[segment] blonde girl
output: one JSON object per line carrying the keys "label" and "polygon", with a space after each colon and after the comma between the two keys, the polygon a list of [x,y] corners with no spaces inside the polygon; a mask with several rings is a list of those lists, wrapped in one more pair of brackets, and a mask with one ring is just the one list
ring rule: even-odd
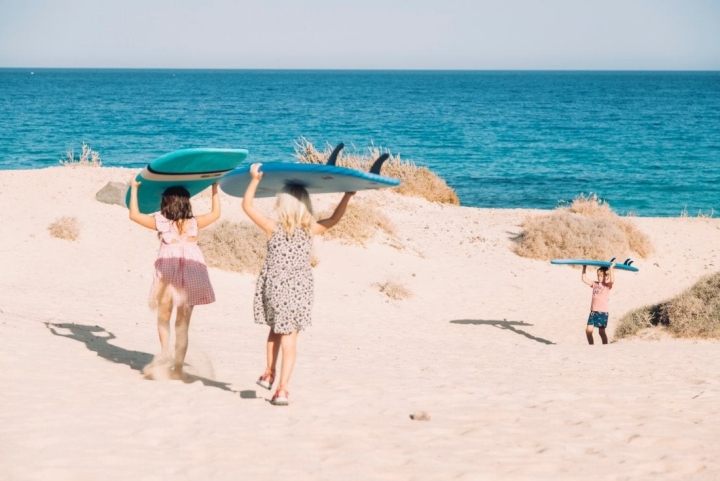
{"label": "blonde girl", "polygon": [[282,358],[279,382],[270,403],[276,405],[288,405],[288,386],[296,358],[297,337],[300,331],[310,326],[314,286],[310,262],[313,236],[325,232],[340,221],[354,192],[346,192],[330,218],[315,222],[311,203],[307,190],[301,186],[290,185],[277,195],[276,210],[277,220],[273,220],[254,207],[254,197],[263,174],[259,170],[261,164],[253,164],[250,169],[251,179],[243,198],[242,206],[247,215],[266,233],[268,240],[268,250],[265,262],[257,281],[254,303],[254,322],[270,326],[266,347],[266,370],[256,383],[270,391],[276,378],[276,364],[281,349]]}

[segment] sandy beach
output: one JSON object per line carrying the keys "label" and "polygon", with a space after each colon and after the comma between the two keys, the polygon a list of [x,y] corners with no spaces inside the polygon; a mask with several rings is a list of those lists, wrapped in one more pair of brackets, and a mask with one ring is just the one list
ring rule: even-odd
{"label": "sandy beach", "polygon": [[[194,309],[187,360],[194,382],[144,380],[141,370],[158,350],[154,314],[146,304],[158,244],[156,234],[129,221],[127,209],[95,201],[95,194],[110,181],[126,182],[130,169],[58,167],[40,170],[0,171],[0,202],[4,215],[0,258],[0,480],[218,479],[359,480],[720,479],[720,359],[718,342],[672,339],[657,334],[600,345],[588,346],[584,332],[591,295],[578,270],[516,256],[510,248],[524,218],[542,211],[482,209],[435,204],[385,191],[359,193],[356,198],[375,201],[395,225],[395,236],[379,236],[363,247],[317,238],[313,327],[300,335],[297,363],[290,386],[291,406],[282,409],[268,404],[271,393],[254,384],[264,367],[266,328],[252,323],[254,275],[209,270],[218,302]],[[618,319],[629,310],[669,298],[720,267],[720,222],[715,218],[634,218],[637,227],[650,236],[656,253],[635,261],[640,273],[618,272],[611,300],[610,339]],[[47,226],[62,216],[77,216],[81,226],[76,242],[51,237]],[[222,220],[247,221],[238,199],[222,194]],[[378,286],[392,280],[413,293],[409,299],[392,300]],[[315,197],[317,211],[338,201],[339,195]],[[208,195],[193,199],[196,215],[210,208]],[[411,420],[411,413],[427,411],[430,421]]]}

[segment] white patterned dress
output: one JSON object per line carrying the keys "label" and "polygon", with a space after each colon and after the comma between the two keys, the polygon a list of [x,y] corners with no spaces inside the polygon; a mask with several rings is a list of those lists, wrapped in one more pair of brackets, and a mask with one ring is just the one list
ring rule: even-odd
{"label": "white patterned dress", "polygon": [[283,229],[278,226],[268,241],[268,247],[266,259],[257,281],[254,299],[254,318],[256,323],[270,325],[275,333],[286,334],[305,329],[311,325],[311,315],[314,291],[314,281],[310,262],[313,238],[300,228],[296,229],[292,236],[288,237]]}
{"label": "white patterned dress", "polygon": [[170,295],[174,306],[208,304],[215,301],[214,291],[211,285],[205,260],[203,255],[196,241],[187,241],[188,237],[197,237],[198,229],[196,218],[192,218],[185,221],[185,230],[183,234],[179,233],[174,223],[163,216],[159,213],[155,213],[156,228],[161,235],[161,243],[155,263],[154,281],[149,296],[149,303],[153,308],[163,299]]}

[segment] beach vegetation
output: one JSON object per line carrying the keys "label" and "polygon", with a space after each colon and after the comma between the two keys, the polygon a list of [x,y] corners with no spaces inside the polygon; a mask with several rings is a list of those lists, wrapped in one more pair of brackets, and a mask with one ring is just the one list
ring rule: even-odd
{"label": "beach vegetation", "polygon": [[[712,208],[708,211],[703,212],[700,208],[698,211],[697,217],[700,218],[713,218],[714,214],[714,208]],[[680,213],[679,217],[682,218],[689,218],[690,216],[689,212],[686,205]]]}
{"label": "beach vegetation", "polygon": [[74,155],[74,150],[68,150],[66,153],[66,158],[60,159],[59,161],[62,165],[74,167],[77,166],[100,167],[102,163],[99,153],[90,148],[87,144],[83,142],[80,155],[76,159]]}
{"label": "beach vegetation", "polygon": [[[326,231],[322,236],[326,239],[334,239],[343,244],[352,245],[366,246],[368,242],[379,234],[383,233],[389,236],[394,236],[395,229],[389,218],[376,206],[369,202],[359,200],[351,202],[348,206],[344,215],[338,223],[332,228]],[[332,215],[332,211],[326,211],[317,216],[318,219],[328,218]]]}
{"label": "beach vegetation", "polygon": [[645,329],[657,327],[674,337],[685,338],[720,339],[720,272],[702,277],[692,286],[680,294],[668,300],[636,309],[624,315],[619,321],[614,336],[615,340],[635,336]]}
{"label": "beach vegetation", "polygon": [[75,217],[63,217],[59,218],[49,225],[48,229],[51,236],[56,238],[74,241],[78,239],[80,234],[80,221]]}
{"label": "beach vegetation", "polygon": [[[400,186],[393,188],[392,191],[402,195],[424,198],[429,201],[448,204],[459,205],[459,199],[455,191],[440,177],[425,167],[417,166],[413,161],[401,159],[399,154],[394,155],[387,152],[390,156],[381,169],[382,175],[402,180]],[[385,152],[382,148],[371,146],[363,152],[342,152],[335,165],[363,171],[369,171],[374,161]],[[325,164],[333,149],[329,144],[323,152],[318,150],[306,139],[302,137],[295,144],[295,156],[300,163]]]}
{"label": "beach vegetation", "polygon": [[393,300],[403,300],[408,299],[412,297],[412,293],[407,287],[400,283],[392,280],[389,280],[383,283],[377,283],[376,285],[379,289],[381,293],[383,293],[388,297]]}
{"label": "beach vegetation", "polygon": [[529,217],[524,220],[521,233],[515,237],[514,252],[520,256],[535,259],[550,260],[555,258],[608,259],[615,257],[621,260],[634,254],[646,259],[654,250],[651,239],[636,227],[631,218],[623,218],[616,214],[607,203],[593,194],[585,195],[581,194],[568,204],[560,205],[549,214]]}
{"label": "beach vegetation", "polygon": [[198,244],[202,250],[208,266],[228,271],[258,275],[263,265],[267,250],[267,239],[265,233],[254,225],[246,222],[240,222],[220,221],[202,231],[198,238]]}

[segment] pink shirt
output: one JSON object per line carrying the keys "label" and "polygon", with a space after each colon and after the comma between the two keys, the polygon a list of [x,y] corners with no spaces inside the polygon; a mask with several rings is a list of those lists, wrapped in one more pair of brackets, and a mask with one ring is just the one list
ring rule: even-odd
{"label": "pink shirt", "polygon": [[591,311],[600,312],[609,312],[609,297],[612,286],[605,283],[593,282],[592,286],[593,292],[591,306]]}

